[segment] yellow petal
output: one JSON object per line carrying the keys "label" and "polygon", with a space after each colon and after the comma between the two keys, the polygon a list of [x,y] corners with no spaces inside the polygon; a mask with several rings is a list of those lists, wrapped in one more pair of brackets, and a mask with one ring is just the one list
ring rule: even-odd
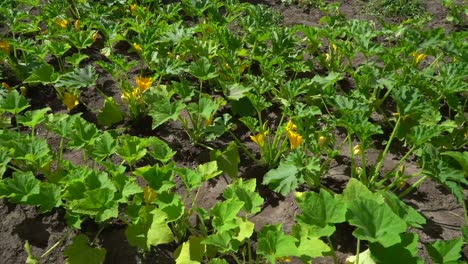
{"label": "yellow petal", "polygon": [[79,103],[78,99],[72,94],[70,93],[65,93],[62,101],[65,106],[66,106],[68,111],[69,111],[76,107]]}
{"label": "yellow petal", "polygon": [[132,44],[133,48],[137,51],[135,52],[141,53],[143,51],[142,48],[139,44],[135,43]]}
{"label": "yellow petal", "polygon": [[152,81],[151,77],[146,77],[146,78],[142,76],[138,76],[137,78],[136,76],[136,83],[137,87],[141,93],[145,91],[147,89],[152,85]]}
{"label": "yellow petal", "polygon": [[353,147],[353,154],[356,155],[360,155],[361,153],[361,145],[355,145],[357,146]]}
{"label": "yellow petal", "polygon": [[258,133],[257,135],[251,136],[250,137],[253,142],[260,146],[263,146],[264,142],[264,140],[266,136],[268,133],[268,131],[266,131],[262,133]]}
{"label": "yellow petal", "polygon": [[68,24],[68,20],[60,18],[56,18],[58,19],[55,19],[55,23],[61,28],[64,29],[66,28]]}
{"label": "yellow petal", "polygon": [[290,144],[291,149],[297,149],[295,148],[299,147],[303,140],[302,136],[299,134],[291,131],[287,133]]}
{"label": "yellow petal", "polygon": [[10,44],[5,40],[1,40],[0,43],[0,51],[1,49],[4,53],[9,54],[10,52]]}
{"label": "yellow petal", "polygon": [[297,130],[297,126],[294,124],[293,123],[291,120],[289,120],[287,126],[286,125],[286,130],[287,132],[292,131],[293,131]]}

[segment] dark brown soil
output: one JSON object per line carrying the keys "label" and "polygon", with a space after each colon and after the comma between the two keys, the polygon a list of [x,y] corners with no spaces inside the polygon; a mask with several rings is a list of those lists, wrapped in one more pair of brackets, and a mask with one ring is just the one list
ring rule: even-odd
{"label": "dark brown soil", "polygon": [[[40,256],[70,231],[63,218],[63,212],[59,209],[47,214],[39,214],[34,208],[10,203],[5,200],[0,200],[0,262],[7,264],[25,263],[27,255],[23,248],[25,241],[29,241],[34,256]],[[460,228],[464,223],[462,207],[454,201],[452,195],[428,179],[416,191],[406,198],[405,202],[414,207],[427,219],[427,223],[422,230],[413,230],[420,236],[419,252],[425,263],[431,263],[424,246],[438,239],[446,240],[460,236]],[[97,237],[99,227],[92,223],[85,223],[81,231],[87,234],[90,239],[96,237],[94,242],[107,250],[106,263],[120,263],[124,264],[143,263],[175,263],[172,257],[173,245],[155,248],[145,254],[130,246],[125,239],[124,226],[114,225],[106,226]],[[171,146],[178,150],[176,160],[179,165],[192,166],[209,160],[205,150],[192,146],[180,127],[173,123],[169,123],[156,131],[150,131],[150,123],[137,124],[133,132],[140,135],[156,135],[167,141]],[[260,193],[266,201],[263,211],[252,218],[256,231],[266,224],[283,223],[284,231],[290,232],[295,216],[299,211],[295,204],[293,196],[279,197],[259,188]],[[248,1],[248,2],[267,5],[279,10],[284,17],[284,23],[288,25],[296,24],[317,25],[323,14],[315,9],[306,9],[291,5],[287,6],[276,0]],[[355,242],[351,234],[353,230],[348,225],[337,225],[337,232],[332,238],[340,263],[344,263],[346,258],[355,252]],[[332,164],[330,172],[322,179],[332,188],[338,190],[343,188],[349,178],[346,150],[342,150],[343,161]],[[211,208],[229,183],[225,177],[219,177],[218,179],[205,184],[198,202],[201,207]],[[452,26],[445,21],[446,11],[437,0],[424,1],[425,6],[434,18],[426,27],[441,27],[452,31]],[[347,18],[372,19],[372,17],[362,12],[363,2],[344,0],[340,9]],[[61,251],[69,244],[75,230],[64,241],[44,259],[44,263],[66,263]],[[119,102],[119,94],[114,82],[108,77],[103,77],[98,82],[98,88]],[[247,160],[240,169],[243,177],[251,178],[260,177],[265,170],[253,166]],[[104,101],[96,92],[91,91],[82,97],[90,109],[99,109]],[[64,158],[78,164],[83,162],[80,153],[64,153]],[[59,102],[47,100],[47,95],[40,95],[41,99],[46,99],[55,112],[65,111]],[[385,168],[391,168],[396,162],[396,158],[390,154],[385,163]],[[86,111],[82,116],[91,121],[96,120],[93,111]],[[418,170],[416,164],[406,164],[408,173]],[[332,258],[320,258],[313,263],[332,263]],[[370,160],[375,159],[378,153],[367,153]],[[57,140],[51,138],[49,143],[58,144]],[[468,259],[468,251],[466,247],[464,253]],[[225,145],[227,140],[218,142]],[[291,263],[300,263],[297,259]],[[464,197],[468,197],[467,190]]]}

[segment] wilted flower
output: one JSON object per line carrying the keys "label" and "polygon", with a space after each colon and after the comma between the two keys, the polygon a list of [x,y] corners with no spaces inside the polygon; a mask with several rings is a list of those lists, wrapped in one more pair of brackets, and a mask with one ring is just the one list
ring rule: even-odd
{"label": "wilted flower", "polygon": [[0,40],[0,51],[1,49],[4,53],[9,54],[10,52],[10,44],[5,40]]}
{"label": "wilted flower", "polygon": [[290,145],[291,149],[295,149],[300,146],[301,142],[302,144],[303,139],[301,135],[295,132],[291,131],[290,130],[287,134],[288,138],[290,142]]}
{"label": "wilted flower", "polygon": [[211,114],[209,118],[205,120],[204,124],[206,125],[204,126],[208,126],[212,125],[214,118],[215,114],[213,114],[215,113]]}
{"label": "wilted flower", "polygon": [[150,77],[144,78],[146,77],[139,76],[137,77],[136,78],[136,83],[138,90],[139,88],[140,93],[142,93],[152,85],[152,78]]}
{"label": "wilted flower", "polygon": [[3,87],[7,89],[7,90],[11,90],[11,88],[6,82],[2,82],[1,85]]}
{"label": "wilted flower", "polygon": [[356,155],[360,155],[361,153],[361,151],[362,149],[360,144],[359,144],[354,147],[353,148],[353,154]]}
{"label": "wilted flower", "polygon": [[134,42],[132,45],[135,50],[139,53],[141,53],[143,51],[142,47],[138,44]]}
{"label": "wilted flower", "polygon": [[58,19],[55,19],[55,23],[61,28],[64,29],[66,28],[68,24],[68,20],[60,18],[56,18]]}
{"label": "wilted flower", "polygon": [[79,103],[77,97],[70,93],[66,92],[65,93],[62,101],[65,106],[66,106],[68,111],[69,111],[76,107]]}
{"label": "wilted flower", "polygon": [[268,131],[264,131],[266,132],[260,133],[256,134],[258,135],[250,136],[251,140],[257,144],[257,145],[262,146],[263,146],[265,137],[268,135]]}

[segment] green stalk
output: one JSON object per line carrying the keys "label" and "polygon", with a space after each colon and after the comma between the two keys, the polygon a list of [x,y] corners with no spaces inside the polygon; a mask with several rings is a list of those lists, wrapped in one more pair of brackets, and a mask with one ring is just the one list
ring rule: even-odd
{"label": "green stalk", "polygon": [[63,153],[64,137],[61,137],[59,145],[59,154],[57,164],[57,171],[59,171],[60,173],[61,167],[61,162]]}
{"label": "green stalk", "polygon": [[256,163],[261,164],[260,160],[256,159],[253,155],[240,141],[232,132],[233,131],[228,130],[228,131],[236,142],[245,152],[250,158],[256,162]]}
{"label": "green stalk", "polygon": [[428,176],[426,175],[424,175],[409,187],[403,192],[397,196],[401,199],[404,197],[409,193],[423,182]]}
{"label": "green stalk", "polygon": [[370,184],[367,177],[366,166],[365,149],[363,146],[366,144],[362,143],[361,147],[362,147],[360,155],[361,157],[361,163],[362,169],[360,174],[359,177],[361,181],[362,182],[363,182],[368,188]]}
{"label": "green stalk", "polygon": [[43,258],[50,254],[53,250],[59,246],[71,233],[74,230],[72,229],[71,229],[63,236],[51,247],[44,253],[39,257],[42,258]]}
{"label": "green stalk", "polygon": [[348,137],[347,135],[348,141],[350,155],[351,167],[351,177],[354,178],[355,174],[355,165],[353,149],[352,142],[351,134],[348,131]]}
{"label": "green stalk", "polygon": [[[334,262],[334,264],[338,264],[337,255],[336,257],[336,252],[335,252],[333,244],[329,236],[327,236],[327,241],[332,251],[332,255]],[[358,264],[360,263],[355,263]]]}
{"label": "green stalk", "polygon": [[398,130],[401,119],[401,115],[399,115],[396,123],[388,141],[383,152],[381,157],[376,166],[372,177],[371,178],[369,182],[369,184],[373,183],[379,174],[381,168],[383,164],[384,159],[386,156],[389,150],[391,144],[393,140],[396,135],[396,131]]}
{"label": "green stalk", "polygon": [[356,259],[355,263],[358,264],[359,264],[359,260],[360,248],[360,240],[358,237],[357,242],[356,257]]}

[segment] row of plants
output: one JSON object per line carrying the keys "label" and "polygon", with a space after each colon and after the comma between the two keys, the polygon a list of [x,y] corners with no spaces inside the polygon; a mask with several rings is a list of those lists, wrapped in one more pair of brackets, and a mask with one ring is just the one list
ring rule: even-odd
{"label": "row of plants", "polygon": [[[439,29],[423,30],[424,21],[409,21],[402,25],[376,24],[359,20],[347,20],[333,8],[318,27],[284,26],[278,13],[263,6],[231,1],[188,0],[172,3],[157,1],[109,1],[105,4],[85,1],[8,1],[0,4],[3,37],[0,41],[2,68],[0,151],[1,167],[0,196],[12,202],[36,206],[41,213],[63,208],[69,230],[79,230],[84,221],[91,220],[104,226],[117,223],[126,225],[126,237],[131,245],[145,251],[162,244],[175,243],[174,259],[177,263],[280,262],[294,256],[308,263],[315,257],[332,255],[337,263],[331,236],[340,222],[353,226],[357,245],[354,263],[388,262],[400,257],[402,263],[422,263],[417,251],[418,236],[408,228],[421,228],[426,220],[401,200],[427,179],[434,180],[450,191],[465,210],[465,219],[468,223],[463,192],[467,184],[468,153],[465,148],[468,137],[466,109],[467,99],[466,34]],[[264,226],[256,233],[251,217],[260,212],[264,201],[257,191],[259,183],[268,186],[272,191],[284,196],[294,192],[299,210],[291,235],[284,233],[281,224]],[[210,160],[191,169],[177,164],[174,156],[177,151],[156,135],[159,128],[170,124],[179,123],[194,147],[209,150]],[[63,253],[71,261],[101,263],[106,252],[82,234],[76,236]],[[457,262],[468,235],[467,224],[462,229],[463,237],[427,244],[427,250],[435,263]],[[340,194],[323,184],[322,179],[337,155],[349,155],[350,180]],[[224,200],[207,209],[197,205],[197,198],[204,183],[223,174],[229,176],[231,183],[223,193]],[[43,106],[29,105],[28,96],[38,90],[53,91],[69,113]],[[267,170],[260,183],[240,176],[239,167],[248,159]],[[120,92],[120,100],[103,92],[96,81],[106,74],[112,77]],[[153,136],[146,137],[129,134],[130,126],[150,117]],[[100,109],[90,109],[83,94],[90,91],[98,93],[105,101]],[[391,168],[383,168],[385,158],[401,144],[399,161]],[[77,165],[63,158],[63,152],[82,152],[83,163]],[[413,175],[405,174],[405,162],[414,158],[421,170]],[[56,245],[39,257],[29,254],[28,262],[37,263],[55,249]],[[381,153],[374,163],[365,154],[375,149]],[[96,114],[96,123],[86,120],[81,112]],[[227,144],[217,149],[213,141],[226,138]],[[49,138],[59,138],[57,149],[48,144]],[[176,182],[181,182],[185,188],[174,193]],[[334,138],[338,132],[345,134],[341,141]],[[246,141],[255,142],[256,148],[247,147]],[[305,186],[307,192],[296,192],[299,186]],[[362,241],[368,249],[360,253]],[[38,128],[47,132],[38,134]]]}

